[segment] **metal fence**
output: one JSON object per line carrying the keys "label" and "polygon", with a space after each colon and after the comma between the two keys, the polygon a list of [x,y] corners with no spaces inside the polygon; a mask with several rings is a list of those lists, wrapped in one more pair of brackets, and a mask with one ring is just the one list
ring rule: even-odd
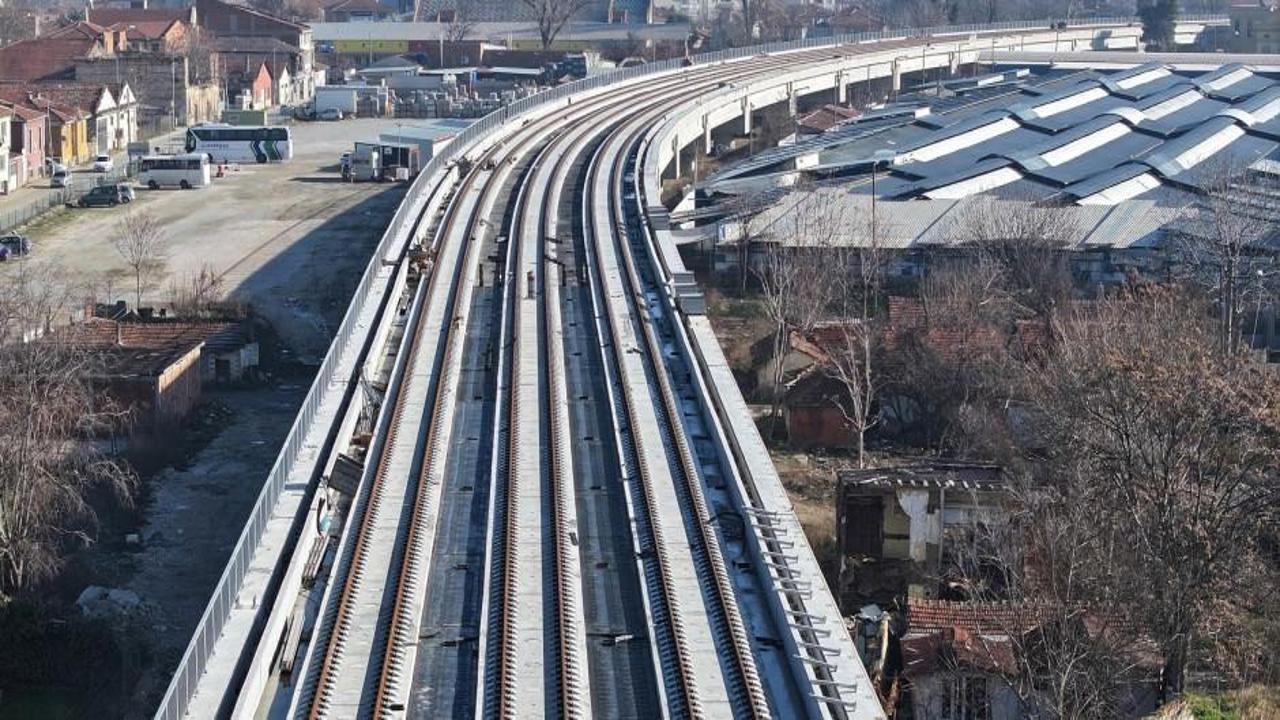
{"label": "metal fence", "polygon": [[108,173],[76,173],[73,178],[87,177],[91,179],[69,188],[51,188],[46,191],[36,188],[30,188],[40,194],[33,195],[28,202],[0,211],[0,232],[5,232],[29,222],[53,208],[63,206],[74,201],[93,187],[118,182],[133,176],[132,166],[125,166]]}
{"label": "metal fence", "polygon": [[[353,299],[316,376],[283,447],[267,479],[189,645],[181,659],[155,717],[164,720],[176,720],[183,717],[215,643],[228,618],[273,509],[290,474],[294,470],[327,390],[353,381],[354,368],[341,378],[337,373],[340,353],[360,351],[353,341],[358,320],[370,303],[381,303],[381,298],[369,294],[386,257],[398,257],[406,246],[428,188],[438,174],[447,171],[451,163],[469,151],[474,143],[516,116],[576,94],[683,67],[682,58],[626,68],[569,83],[517,101],[478,120],[463,131],[423,167],[386,230],[355,291]],[[708,64],[771,53],[839,44],[1017,30],[1056,29],[1058,20],[1041,20],[978,25],[946,26],[888,32],[864,33],[729,49],[697,55],[694,62]],[[1138,24],[1137,18],[1085,18],[1065,23],[1071,28]],[[1183,16],[1185,22],[1221,20],[1222,16]]]}

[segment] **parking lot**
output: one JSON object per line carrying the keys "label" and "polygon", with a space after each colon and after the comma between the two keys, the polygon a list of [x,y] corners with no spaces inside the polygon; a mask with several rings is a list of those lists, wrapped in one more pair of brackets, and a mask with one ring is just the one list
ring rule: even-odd
{"label": "parking lot", "polygon": [[[171,285],[197,273],[206,265],[223,276],[224,288],[233,296],[250,303],[278,329],[284,341],[305,359],[321,356],[373,248],[403,195],[403,186],[391,184],[352,184],[340,180],[337,158],[357,140],[368,139],[395,127],[395,120],[359,119],[338,122],[297,123],[293,127],[294,158],[288,163],[231,167],[209,187],[193,190],[137,190],[135,201],[119,207],[59,210],[24,229],[33,243],[32,254],[19,262],[52,263],[74,297],[104,301],[132,298],[132,282],[112,242],[119,221],[128,212],[147,211],[163,226],[168,252],[166,267],[144,295],[144,304],[164,305]],[[0,279],[17,268],[18,262],[0,263]]]}

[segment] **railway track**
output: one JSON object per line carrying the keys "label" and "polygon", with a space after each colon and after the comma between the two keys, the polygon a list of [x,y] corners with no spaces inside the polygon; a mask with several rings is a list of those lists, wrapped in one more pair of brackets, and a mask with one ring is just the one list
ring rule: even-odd
{"label": "railway track", "polygon": [[[728,492],[714,482],[725,470],[693,441],[703,422],[690,414],[691,368],[675,352],[672,310],[654,268],[636,180],[644,131],[690,97],[758,73],[778,61],[764,56],[724,66],[688,68],[640,88],[611,88],[570,103],[554,121],[529,120],[502,142],[488,149],[461,178],[434,237],[435,264],[420,280],[371,459],[336,554],[334,575],[289,714],[296,717],[401,717],[408,709],[444,479],[450,454],[462,354],[471,326],[473,297],[487,262],[492,264],[500,330],[492,388],[496,409],[486,429],[493,446],[489,476],[484,579],[476,642],[474,703],[456,704],[446,715],[503,718],[538,716],[593,718],[592,650],[584,617],[585,569],[579,535],[580,480],[575,458],[568,375],[575,361],[565,351],[565,314],[582,317],[561,291],[571,283],[584,285],[596,321],[587,336],[597,342],[618,467],[610,469],[625,494],[634,558],[613,557],[620,566],[632,565],[640,587],[656,697],[647,702],[672,718],[794,716],[806,712],[806,675],[767,640],[790,629],[771,625],[768,591],[728,562],[712,496]],[[832,49],[789,55],[789,68],[825,61]],[[563,215],[564,195],[574,182],[583,188]],[[826,706],[834,718],[845,716],[839,703]]]}

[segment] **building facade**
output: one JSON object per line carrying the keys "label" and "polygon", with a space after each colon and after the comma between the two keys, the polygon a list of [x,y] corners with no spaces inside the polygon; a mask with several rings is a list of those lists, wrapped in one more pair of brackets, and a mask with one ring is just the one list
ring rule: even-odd
{"label": "building facade", "polygon": [[84,58],[75,62],[75,77],[78,82],[98,84],[126,83],[136,98],[136,110],[141,125],[154,127],[172,120],[175,125],[190,125],[217,119],[219,110],[216,100],[218,86],[214,83],[197,84],[193,81],[188,59],[182,55],[145,52],[120,52],[113,58]]}
{"label": "building facade", "polygon": [[[297,51],[290,58],[289,72],[293,86],[292,95],[296,102],[308,101],[314,94],[315,81],[314,64],[314,47],[311,29],[304,25],[288,21],[253,9],[216,0],[196,0],[197,17],[200,27],[213,33],[217,38],[217,45],[220,56],[240,52],[278,54],[278,50],[259,48],[263,40],[275,40]],[[233,60],[228,57],[225,61],[229,63]]]}

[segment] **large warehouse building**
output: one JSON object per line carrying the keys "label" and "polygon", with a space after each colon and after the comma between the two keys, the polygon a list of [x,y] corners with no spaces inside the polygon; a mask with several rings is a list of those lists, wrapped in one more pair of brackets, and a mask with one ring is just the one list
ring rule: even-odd
{"label": "large warehouse building", "polygon": [[[804,241],[786,225],[801,198],[822,197],[822,207],[836,207],[851,226],[871,214],[874,195],[878,219],[877,242],[897,248],[922,250],[963,241],[956,229],[972,210],[1008,215],[1022,205],[1053,209],[1069,232],[1068,247],[1103,253],[1090,278],[1104,282],[1128,271],[1110,261],[1149,255],[1172,230],[1193,230],[1197,206],[1210,190],[1229,196],[1236,207],[1273,215],[1280,204],[1274,182],[1280,145],[1280,83],[1243,65],[1227,65],[1210,72],[1188,75],[1154,63],[1109,73],[1057,70],[1033,75],[1024,69],[946,83],[904,98],[823,133],[725,167],[698,185],[701,208],[685,217],[713,215],[707,197],[728,212],[749,195],[766,208],[752,220],[751,233],[781,242]],[[737,217],[721,221],[720,239],[739,237],[743,228]],[[848,226],[837,234],[850,242],[866,242],[869,233]]]}

